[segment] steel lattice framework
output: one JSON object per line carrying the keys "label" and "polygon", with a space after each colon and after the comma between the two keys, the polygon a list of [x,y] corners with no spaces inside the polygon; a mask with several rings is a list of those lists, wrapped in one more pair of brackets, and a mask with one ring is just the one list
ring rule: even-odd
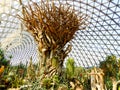
{"label": "steel lattice framework", "polygon": [[[86,29],[86,30],[76,32],[75,37],[70,43],[72,44],[72,50],[69,55],[68,57],[72,57],[75,59],[76,63],[77,66],[81,66],[88,67],[95,66],[99,65],[99,62],[104,60],[107,55],[114,54],[118,57],[120,57],[120,0],[58,0],[60,1],[54,0],[55,3],[58,4],[62,3],[71,5],[80,15],[81,11],[83,13],[90,16],[89,20],[87,21],[89,25]],[[19,0],[0,0],[0,27],[0,39],[1,47],[5,49],[6,51],[6,56],[13,55],[13,57],[11,61],[11,63],[15,64],[20,62],[24,62],[28,61],[30,57],[33,57],[33,61],[37,60],[37,50],[36,45],[32,36],[28,33],[23,30],[26,29],[21,27],[20,21],[16,16],[17,14],[21,14],[21,7],[18,1]],[[23,0],[24,3],[27,4],[27,0]],[[40,0],[32,0],[39,3]]]}

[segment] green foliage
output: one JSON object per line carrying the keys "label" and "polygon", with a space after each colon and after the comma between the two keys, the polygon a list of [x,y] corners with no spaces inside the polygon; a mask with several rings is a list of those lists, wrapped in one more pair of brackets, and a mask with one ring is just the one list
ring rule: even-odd
{"label": "green foliage", "polygon": [[49,78],[44,78],[42,82],[42,86],[47,89],[48,89],[52,86],[51,82],[52,84],[52,80]]}
{"label": "green foliage", "polygon": [[32,86],[27,89],[30,90],[58,90],[58,88],[61,84],[60,83],[60,77],[57,75],[52,76],[54,77],[48,78],[47,77],[42,79],[42,82],[40,78],[36,79],[36,81],[32,83],[31,82]]}
{"label": "green foliage", "polygon": [[[79,66],[80,67],[75,67],[75,64],[74,59],[70,58],[67,61],[65,70],[64,68],[63,70],[63,74],[60,76],[57,74],[53,75],[50,77],[49,78],[47,77],[43,78],[45,77],[43,76],[47,74],[42,74],[44,75],[37,73],[40,72],[38,71],[43,69],[40,69],[39,70],[39,65],[36,65],[32,64],[32,60],[30,63],[28,67],[20,63],[20,65],[16,66],[10,66],[6,68],[2,76],[2,79],[0,79],[0,87],[20,87],[22,85],[27,84],[28,86],[30,85],[32,86],[28,87],[27,86],[28,90],[57,90],[63,88],[65,89],[63,90],[69,90],[71,89],[70,82],[74,82],[72,83],[77,84],[77,83],[73,81],[78,81],[78,85],[82,85],[84,88],[86,90],[89,88],[90,88],[90,77],[87,75],[89,74],[91,69],[87,69],[83,67]],[[103,69],[105,75],[104,76],[104,81],[105,85],[107,88],[107,90],[112,90],[112,85],[113,79],[118,80],[120,80],[120,59],[116,59],[118,58],[114,55],[111,55],[106,57],[105,61],[100,62],[100,68]],[[52,58],[51,61],[52,67],[58,68],[58,58]],[[26,83],[23,81],[26,80]],[[45,70],[44,68],[43,72]],[[29,75],[26,74],[30,73],[29,74]],[[2,57],[2,54],[1,55]],[[32,79],[33,78],[35,79]]]}
{"label": "green foliage", "polygon": [[114,77],[116,77],[119,67],[118,66],[118,60],[115,55],[109,55],[111,56],[107,56],[105,60],[106,61],[100,62],[100,68],[104,70],[105,76]]}
{"label": "green foliage", "polygon": [[120,80],[120,59],[116,59],[118,58],[114,55],[109,55],[111,56],[107,56],[105,60],[105,61],[100,62],[100,68],[103,69],[105,75],[104,76],[104,80],[107,90],[112,90],[113,86],[112,85],[113,79],[115,81]]}
{"label": "green foliage", "polygon": [[111,78],[108,76],[107,75],[104,79],[104,80],[107,90],[112,90],[113,86],[113,84]]}
{"label": "green foliage", "polygon": [[70,79],[74,78],[75,69],[75,65],[73,64],[75,64],[74,59],[70,58],[67,60],[66,67],[66,75],[68,79]]}
{"label": "green foliage", "polygon": [[45,78],[42,83],[43,83],[43,87],[47,88],[45,89],[53,88],[53,89],[57,88],[57,87],[59,84],[59,76],[58,75],[55,75],[51,78]]}
{"label": "green foliage", "polygon": [[87,69],[83,67],[79,66],[80,67],[75,67],[75,72],[74,77],[79,80],[80,84],[83,86],[84,90],[88,89],[89,87],[90,89],[90,79],[87,73],[90,73],[90,69]]}
{"label": "green foliage", "polygon": [[76,78],[83,75],[84,73],[85,75],[85,71],[86,71],[84,67],[78,66],[80,67],[75,67],[75,74]]}
{"label": "green foliage", "polygon": [[[9,60],[6,59],[4,55],[4,52],[1,48],[0,51],[0,89],[5,89],[6,86],[10,86],[9,85],[6,81],[6,74],[5,76],[6,71],[10,64],[9,65]],[[2,69],[2,67],[3,67],[3,68]],[[10,80],[10,79],[9,78],[9,80]]]}
{"label": "green foliage", "polygon": [[[2,76],[1,77],[0,81],[0,85],[4,86],[4,90],[5,89],[12,87],[15,88],[19,87],[24,84],[25,84],[25,80],[24,82],[25,79],[24,79],[26,75],[26,66],[21,63],[21,64],[17,66],[13,66],[9,65],[8,68],[7,66]],[[0,88],[1,90],[1,86]]]}
{"label": "green foliage", "polygon": [[4,55],[4,52],[1,48],[0,51],[0,68],[1,66],[5,66],[5,67],[9,65],[9,60],[6,59]]}

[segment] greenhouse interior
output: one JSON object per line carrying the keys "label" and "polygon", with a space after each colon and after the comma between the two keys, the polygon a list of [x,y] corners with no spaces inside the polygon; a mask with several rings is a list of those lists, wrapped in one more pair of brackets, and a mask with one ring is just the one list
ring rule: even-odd
{"label": "greenhouse interior", "polygon": [[120,90],[120,0],[0,0],[0,90]]}

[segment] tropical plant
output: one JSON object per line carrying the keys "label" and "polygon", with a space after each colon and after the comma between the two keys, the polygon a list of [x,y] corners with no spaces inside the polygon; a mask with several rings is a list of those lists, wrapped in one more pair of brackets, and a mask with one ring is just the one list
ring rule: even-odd
{"label": "tropical plant", "polygon": [[0,81],[0,89],[5,90],[3,89],[7,90],[9,88],[17,88],[26,83],[25,82],[24,80],[26,79],[24,79],[26,75],[26,66],[21,63],[19,65],[15,66],[10,65],[5,68],[4,72],[0,78],[1,78]]}
{"label": "tropical plant", "polygon": [[33,37],[38,44],[38,47],[40,54],[41,57],[39,70],[41,70],[43,78],[41,79],[48,78],[49,78],[55,75],[61,75],[63,64],[65,58],[71,50],[71,45],[68,45],[66,48],[66,44],[72,39],[73,39],[75,32],[82,29],[85,29],[86,25],[86,20],[88,16],[83,14],[82,13],[78,15],[74,12],[77,12],[70,6],[60,4],[59,6],[55,4],[55,3],[48,0],[44,1],[45,0],[41,0],[41,1],[39,4],[32,1],[31,0],[31,5],[29,2],[28,5],[23,5],[22,0],[19,0],[21,5],[22,5],[22,12],[23,16],[24,17],[20,16],[19,17],[24,25],[26,26],[28,32],[30,32]]}
{"label": "tropical plant", "polygon": [[4,55],[4,52],[1,48],[0,50],[0,68],[2,66],[6,67],[9,66],[9,60],[6,59]]}
{"label": "tropical plant", "polygon": [[4,50],[0,49],[0,89],[5,89],[5,84],[8,84],[4,82],[5,78],[5,73],[7,68],[9,67],[10,63],[9,64],[10,61],[6,59],[4,54]]}
{"label": "tropical plant", "polygon": [[111,56],[107,56],[105,60],[106,61],[100,62],[100,68],[102,68],[105,74],[105,76],[114,77],[116,77],[119,67],[118,66],[118,61],[116,56],[114,55],[109,55]]}
{"label": "tropical plant", "polygon": [[74,77],[78,79],[80,83],[83,87],[85,90],[90,88],[90,79],[88,75],[89,72],[90,74],[90,69],[89,69],[79,66],[80,67],[75,67],[75,72]]}
{"label": "tropical plant", "polygon": [[73,79],[74,78],[75,68],[75,64],[74,59],[70,58],[67,60],[66,67],[66,75],[67,79]]}
{"label": "tropical plant", "polygon": [[107,90],[112,90],[113,86],[113,82],[116,81],[120,80],[120,59],[119,59],[114,55],[110,55],[108,56],[107,56],[105,60],[101,62],[100,63],[100,68],[103,69],[104,75],[105,73],[104,78],[104,82],[106,86]]}
{"label": "tropical plant", "polygon": [[113,84],[112,79],[108,76],[107,75],[104,79],[104,82],[107,90],[112,90],[113,88]]}

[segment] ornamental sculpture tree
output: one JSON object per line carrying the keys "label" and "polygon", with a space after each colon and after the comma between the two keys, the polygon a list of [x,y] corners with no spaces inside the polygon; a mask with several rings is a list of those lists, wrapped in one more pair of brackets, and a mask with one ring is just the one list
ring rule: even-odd
{"label": "ornamental sculpture tree", "polygon": [[61,73],[61,72],[65,58],[71,50],[71,45],[68,45],[66,49],[65,50],[65,45],[73,38],[76,31],[85,29],[86,25],[87,25],[86,22],[88,16],[81,13],[78,16],[76,13],[75,9],[70,6],[61,4],[59,4],[59,6],[53,2],[48,0],[40,0],[42,1],[38,3],[31,1],[31,5],[29,2],[28,5],[24,5],[21,0],[20,1],[21,6],[22,4],[22,12],[23,16],[19,16],[19,18],[20,18],[27,29],[27,31],[31,33],[35,40],[38,44],[39,51],[41,56],[40,65],[40,70],[42,70],[44,75],[42,76],[47,77],[51,77],[56,74],[60,75]]}

